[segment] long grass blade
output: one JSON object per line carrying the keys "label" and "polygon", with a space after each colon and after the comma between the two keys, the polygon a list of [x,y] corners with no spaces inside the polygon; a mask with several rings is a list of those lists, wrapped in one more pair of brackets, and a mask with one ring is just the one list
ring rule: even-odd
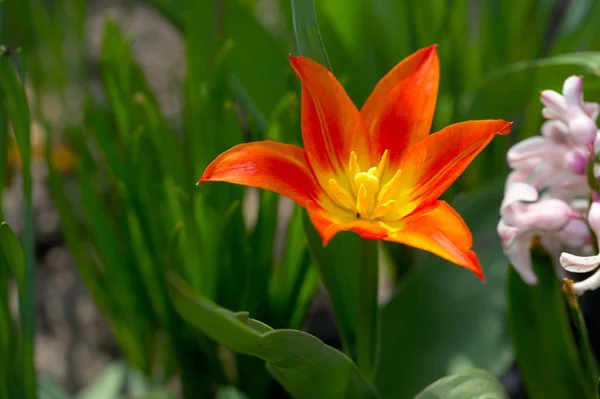
{"label": "long grass blade", "polygon": [[36,382],[33,361],[33,342],[35,309],[34,304],[34,243],[32,205],[31,147],[29,107],[27,101],[24,88],[9,58],[6,53],[0,53],[0,90],[10,118],[17,142],[21,159],[24,201],[24,231],[23,240],[25,263],[25,273],[23,286],[20,295],[20,310],[21,334],[20,347],[21,373],[23,380],[24,398],[36,398]]}
{"label": "long grass blade", "polygon": [[313,0],[291,0],[293,22],[298,54],[314,59],[331,70],[331,65],[321,37],[317,21],[314,4]]}

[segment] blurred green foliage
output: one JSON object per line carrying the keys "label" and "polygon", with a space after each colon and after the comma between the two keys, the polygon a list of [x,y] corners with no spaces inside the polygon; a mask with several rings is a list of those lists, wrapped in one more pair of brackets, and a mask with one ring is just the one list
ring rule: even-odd
{"label": "blurred green foliage", "polygon": [[[356,237],[344,233],[322,252],[309,232],[312,258],[306,242],[301,211],[295,209],[288,221],[280,210],[288,206],[272,193],[260,192],[251,223],[244,208],[249,190],[223,183],[194,187],[207,164],[225,149],[245,141],[267,139],[300,144],[298,87],[286,57],[320,45],[311,0],[149,0],[141,3],[153,7],[180,32],[185,45],[185,77],[181,83],[180,113],[172,120],[165,117],[150,81],[132,53],[132,42],[114,20],[106,20],[99,57],[91,69],[87,33],[92,0],[6,0],[0,3],[2,42],[14,52],[19,46],[18,69],[13,68],[6,53],[0,56],[0,139],[6,144],[9,114],[24,162],[24,177],[28,181],[29,116],[45,128],[49,143],[66,139],[78,159],[76,171],[65,176],[49,165],[48,181],[60,216],[63,234],[87,288],[107,318],[126,360],[150,380],[159,384],[178,374],[185,397],[241,397],[228,389],[233,385],[250,398],[266,397],[274,378],[297,396],[364,397],[375,394],[347,356],[302,333],[284,330],[301,326],[321,276],[330,293],[346,351],[350,355],[356,327]],[[478,366],[500,376],[513,360],[507,328],[505,300],[499,288],[505,283],[505,262],[494,234],[501,182],[506,172],[504,157],[510,143],[538,132],[541,119],[538,92],[545,88],[558,89],[568,74],[585,74],[586,100],[600,100],[600,2],[592,0],[560,1],[320,0],[314,4],[326,53],[313,57],[328,62],[357,105],[362,104],[378,80],[401,59],[418,49],[438,42],[441,65],[441,83],[433,130],[467,119],[500,118],[517,121],[509,139],[496,139],[446,195],[448,200],[465,192],[460,210],[475,233],[475,246],[489,281],[484,287],[468,272],[397,245],[385,245],[386,258],[402,278],[393,299],[382,309],[384,350],[373,383],[383,398],[413,397],[427,384],[448,373]],[[29,208],[26,224],[23,343],[32,338],[32,318],[33,240],[29,187],[25,184]],[[323,369],[339,377],[338,385],[297,383],[308,375],[323,377]],[[314,374],[295,373],[300,355],[314,356]],[[0,311],[7,318],[6,268],[0,270]],[[40,99],[52,93],[61,115],[49,114]],[[238,333],[255,340],[252,347],[237,347],[230,335]],[[0,340],[3,350],[14,337],[3,321]],[[279,358],[278,339],[298,351]],[[17,70],[31,92],[28,108]],[[439,382],[418,397],[436,395]],[[94,70],[99,73],[101,95],[94,87]],[[272,20],[263,18],[267,8]]]}
{"label": "blurred green foliage", "polygon": [[[578,350],[576,341],[582,342],[582,337],[574,339],[569,317],[568,307],[553,269],[551,257],[538,245],[532,249],[532,258],[534,270],[539,280],[537,286],[530,286],[523,282],[513,267],[508,270],[507,295],[509,303],[509,326],[516,354],[528,393],[534,398],[549,397],[565,397],[592,398],[596,397],[597,373],[593,366],[586,362],[587,352]],[[577,299],[573,296],[571,301]]]}

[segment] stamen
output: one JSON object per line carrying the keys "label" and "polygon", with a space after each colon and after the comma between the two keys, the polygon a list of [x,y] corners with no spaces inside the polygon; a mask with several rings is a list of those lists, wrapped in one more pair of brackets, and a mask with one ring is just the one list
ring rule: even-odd
{"label": "stamen", "polygon": [[350,177],[350,184],[353,192],[356,196],[358,187],[356,185],[353,177],[360,172],[360,168],[357,160],[357,156],[355,152],[351,150],[348,169],[348,173]]}
{"label": "stamen", "polygon": [[334,200],[340,205],[350,210],[354,209],[354,204],[351,196],[335,179],[331,178],[329,181],[329,188]]}
{"label": "stamen", "polygon": [[390,200],[382,204],[377,205],[373,211],[371,217],[372,219],[376,219],[381,217],[387,214],[392,211],[393,211],[396,206],[396,201],[394,200]]}
{"label": "stamen", "polygon": [[402,171],[398,169],[395,174],[383,187],[379,193],[378,198],[378,203],[385,203],[390,200],[398,194],[400,175],[401,177]]}
{"label": "stamen", "polygon": [[382,177],[385,170],[387,174],[388,162],[388,150],[384,150],[377,167],[371,167],[365,171],[361,171],[356,153],[351,150],[347,169],[348,181],[341,184],[334,178],[329,179],[329,195],[337,205],[350,211],[358,219],[385,222],[397,220],[402,210],[401,204],[397,203],[397,197],[401,189],[400,181],[401,171],[397,170],[393,177],[382,187]]}
{"label": "stamen", "polygon": [[383,154],[377,167],[377,174],[376,176],[378,180],[381,180],[382,174],[387,164],[388,156],[388,150],[386,149]]}

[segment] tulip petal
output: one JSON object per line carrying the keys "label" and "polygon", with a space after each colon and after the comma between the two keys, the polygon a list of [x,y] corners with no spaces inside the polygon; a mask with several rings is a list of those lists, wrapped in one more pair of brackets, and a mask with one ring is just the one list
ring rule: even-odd
{"label": "tulip petal", "polygon": [[[328,211],[318,204],[314,202],[308,204],[307,208],[308,214],[315,228],[319,233],[322,239],[324,247],[338,233],[342,231],[351,231],[360,235],[362,239],[383,240],[387,235],[387,230],[369,221],[357,219],[347,212],[341,212],[338,214]],[[331,200],[321,199],[320,202],[326,204]],[[330,207],[332,204],[326,205],[327,209],[336,209]]]}
{"label": "tulip petal", "polygon": [[387,149],[390,154],[390,164],[393,168],[411,146],[424,139],[429,134],[433,118],[437,95],[439,79],[439,62],[435,45],[417,51],[403,60],[385,76],[379,82],[361,110],[361,113],[366,124],[372,141],[377,144],[375,157],[379,156]]}
{"label": "tulip petal", "polygon": [[483,280],[483,273],[476,255],[471,249],[472,245],[472,234],[459,214],[444,201],[436,201],[433,205],[409,217],[406,222],[402,221],[385,224],[393,230],[397,222],[400,229],[389,234],[385,240],[404,244],[430,252],[447,260],[470,270]]}
{"label": "tulip petal", "polygon": [[321,194],[321,190],[305,160],[303,149],[297,146],[271,141],[261,141],[237,145],[218,156],[206,169],[198,184],[209,181],[222,181],[242,185],[267,189],[290,198],[305,208],[308,201],[315,199]]}
{"label": "tulip petal", "polygon": [[346,93],[341,85],[329,70],[312,60],[304,57],[290,57],[290,63],[302,83],[301,123],[303,142],[307,160],[323,188],[327,189],[329,178],[338,175],[345,170],[348,164],[351,151],[355,151],[360,162],[364,163],[363,168],[373,166],[368,164],[372,161],[362,154],[370,154],[369,143],[364,123],[358,110]]}
{"label": "tulip petal", "polygon": [[407,212],[414,210],[421,203],[426,203],[436,200],[458,177],[491,140],[497,134],[508,134],[512,123],[501,120],[485,120],[464,122],[451,125],[431,135],[412,147],[401,161],[399,167],[402,171],[404,189],[402,194],[408,196],[410,204],[406,208]]}

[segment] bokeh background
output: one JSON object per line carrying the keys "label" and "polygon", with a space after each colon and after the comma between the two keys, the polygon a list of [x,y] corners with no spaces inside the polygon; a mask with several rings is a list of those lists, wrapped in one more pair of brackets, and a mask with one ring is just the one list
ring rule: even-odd
{"label": "bokeh background", "polygon": [[[217,154],[237,143],[265,138],[299,144],[299,86],[288,64],[288,54],[301,54],[295,32],[305,32],[300,22],[294,30],[292,2],[299,21],[311,19],[312,2],[280,0],[4,0],[0,5],[3,51],[18,71],[28,94],[32,149],[32,217],[29,221],[21,158],[12,131],[2,117],[2,215],[21,238],[34,227],[35,367],[48,390],[126,393],[163,388],[175,395],[194,392],[194,386],[236,385],[250,397],[283,396],[259,362],[224,351],[189,332],[191,323],[177,319],[168,298],[168,273],[175,272],[196,291],[233,311],[249,311],[251,316],[275,327],[303,328],[335,347],[342,346],[328,296],[306,247],[299,209],[274,195],[223,185],[195,188],[204,166]],[[330,67],[358,106],[362,104],[378,80],[401,59],[418,49],[437,42],[441,63],[441,83],[433,130],[462,120],[502,118],[516,122],[510,137],[496,138],[444,197],[455,205],[473,231],[487,281],[485,286],[465,271],[401,245],[382,245],[380,302],[383,307],[383,352],[376,386],[385,398],[408,397],[440,376],[471,367],[485,368],[500,377],[514,397],[525,397],[515,365],[506,318],[505,280],[508,266],[495,231],[507,168],[504,155],[511,144],[539,132],[541,120],[540,89],[559,89],[568,75],[583,74],[586,101],[600,101],[600,2],[592,0],[315,0],[316,15]],[[593,346],[599,348],[598,320],[587,310]],[[93,382],[106,386],[116,391],[90,391]],[[13,314],[17,312],[15,286],[10,291]],[[584,310],[594,306],[593,294],[585,297]],[[307,42],[320,38],[308,30]]]}

